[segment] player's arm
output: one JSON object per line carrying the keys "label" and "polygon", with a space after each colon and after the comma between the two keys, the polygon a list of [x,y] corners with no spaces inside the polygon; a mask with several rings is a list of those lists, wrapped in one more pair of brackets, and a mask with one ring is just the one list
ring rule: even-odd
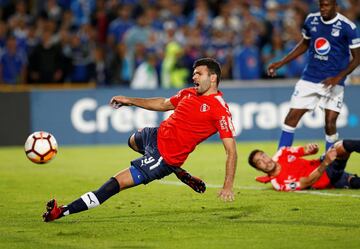
{"label": "player's arm", "polygon": [[330,77],[324,80],[322,83],[327,86],[333,86],[337,85],[340,81],[353,71],[360,63],[360,47],[353,49],[350,50],[352,55],[352,58],[347,67],[343,70],[339,72],[339,74],[333,77]]}
{"label": "player's arm", "polygon": [[219,193],[219,196],[222,200],[227,201],[233,201],[234,199],[233,185],[234,181],[237,164],[237,156],[236,143],[234,138],[224,138],[222,139],[226,154],[226,163],[225,178],[224,182],[223,187]]}
{"label": "player's arm", "polygon": [[171,102],[170,99],[161,97],[151,98],[140,98],[121,96],[113,96],[109,104],[115,108],[118,108],[124,105],[125,106],[135,106],[143,108],[148,110],[159,111],[165,111],[172,110],[175,108]]}
{"label": "player's arm", "polygon": [[272,77],[276,76],[276,70],[286,64],[295,59],[307,51],[309,47],[310,41],[309,39],[302,38],[302,39],[295,47],[292,51],[291,51],[284,57],[279,61],[270,64],[267,70],[268,75]]}
{"label": "player's arm", "polygon": [[311,172],[309,176],[300,178],[300,189],[305,189],[310,187],[320,179],[320,178],[323,174],[327,166],[336,159],[337,153],[335,148],[330,148],[326,153],[325,158],[318,167]]}

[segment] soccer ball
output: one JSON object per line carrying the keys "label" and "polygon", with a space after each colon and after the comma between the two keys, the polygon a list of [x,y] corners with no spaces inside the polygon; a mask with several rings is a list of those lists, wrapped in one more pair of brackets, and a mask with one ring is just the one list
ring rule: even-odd
{"label": "soccer ball", "polygon": [[26,155],[28,159],[35,163],[39,164],[43,164],[48,162],[52,159],[54,158],[57,153],[58,147],[57,142],[54,136],[51,134],[47,132],[42,131],[38,131],[33,133],[27,138],[27,139],[24,147]]}

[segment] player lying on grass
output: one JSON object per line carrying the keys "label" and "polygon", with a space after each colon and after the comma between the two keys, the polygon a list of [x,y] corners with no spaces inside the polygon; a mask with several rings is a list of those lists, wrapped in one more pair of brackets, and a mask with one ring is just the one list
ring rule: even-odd
{"label": "player lying on grass", "polygon": [[302,157],[309,155],[313,155],[317,153],[319,149],[317,144],[308,144],[303,147],[281,147],[272,159],[267,154],[260,150],[253,150],[250,154],[248,160],[249,164],[256,169],[268,174],[266,176],[258,177],[257,180],[264,183],[271,182],[274,189],[281,191],[288,191],[308,189],[345,188],[349,188],[356,189],[360,188],[360,179],[357,175],[345,172],[345,168],[349,157],[352,152],[360,153],[360,140],[343,140],[337,142],[327,151],[323,160],[317,159],[310,160]]}
{"label": "player lying on grass", "polygon": [[225,178],[223,187],[219,193],[219,197],[225,201],[234,201],[233,185],[237,161],[236,143],[234,137],[234,132],[229,109],[218,89],[218,85],[221,77],[221,70],[218,62],[210,58],[198,59],[194,64],[193,79],[195,87],[184,89],[178,92],[178,94],[168,99],[164,98],[136,98],[121,96],[114,96],[109,103],[116,108],[123,106],[135,106],[154,111],[165,111],[174,110],[173,114],[156,128],[147,127],[132,134],[128,142],[130,147],[144,156],[131,161],[131,166],[121,171],[111,178],[102,186],[98,190],[86,193],[78,199],[67,205],[58,207],[55,198],[47,203],[47,211],[43,216],[45,222],[49,222],[67,215],[77,213],[98,206],[112,196],[123,190],[142,184],[146,184],[152,181],[174,173],[184,182],[198,192],[205,192],[205,185],[200,179],[193,177],[180,168],[190,153],[194,150],[197,145],[218,131],[226,152]]}

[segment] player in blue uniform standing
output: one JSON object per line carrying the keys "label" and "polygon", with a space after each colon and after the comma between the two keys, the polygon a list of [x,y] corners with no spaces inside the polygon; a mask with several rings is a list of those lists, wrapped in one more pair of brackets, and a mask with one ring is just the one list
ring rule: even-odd
{"label": "player in blue uniform standing", "polygon": [[291,146],[293,141],[295,129],[300,119],[307,111],[312,110],[318,105],[325,111],[325,129],[326,149],[332,146],[338,138],[336,123],[340,111],[343,104],[344,84],[347,75],[353,71],[360,63],[360,35],[354,23],[341,14],[336,12],[337,5],[336,0],[319,0],[319,4],[320,12],[309,14],[304,23],[302,31],[303,39],[297,44],[295,48],[279,61],[270,64],[268,68],[268,74],[275,77],[277,69],[288,63],[307,51],[308,51],[308,61],[301,78],[297,83],[291,99],[290,108],[283,125],[282,132],[279,143],[279,148],[285,146]]}

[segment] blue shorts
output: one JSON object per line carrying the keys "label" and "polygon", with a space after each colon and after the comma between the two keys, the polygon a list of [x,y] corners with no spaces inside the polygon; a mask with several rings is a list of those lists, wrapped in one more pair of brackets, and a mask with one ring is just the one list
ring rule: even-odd
{"label": "blue shorts", "polygon": [[347,160],[335,160],[326,168],[326,172],[331,182],[331,185],[335,187],[336,188],[350,188],[349,180],[348,180],[350,176],[353,176],[353,174],[348,173],[344,170],[346,166]]}
{"label": "blue shorts", "polygon": [[[147,127],[135,133],[135,141],[139,151],[144,155],[139,158],[132,161],[131,162],[132,167],[136,168],[141,175],[137,176],[132,172],[135,184],[141,183],[146,184],[156,179],[160,179],[173,173],[176,167],[166,164],[163,159],[158,150],[157,143],[157,132],[158,128],[151,128]],[[137,179],[141,179],[140,181]]]}

